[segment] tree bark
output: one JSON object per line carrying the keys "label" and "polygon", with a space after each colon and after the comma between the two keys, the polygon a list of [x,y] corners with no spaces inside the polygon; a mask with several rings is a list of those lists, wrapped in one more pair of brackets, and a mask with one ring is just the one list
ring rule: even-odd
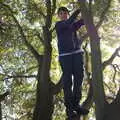
{"label": "tree bark", "polygon": [[82,11],[82,15],[85,22],[86,28],[89,35],[90,40],[91,52],[91,56],[92,72],[92,78],[93,94],[93,98],[95,103],[96,115],[96,120],[103,120],[104,114],[105,97],[104,89],[103,84],[103,78],[102,67],[101,56],[100,45],[100,41],[95,25],[93,24],[93,20],[92,15],[89,11],[88,8],[87,8],[84,0],[81,0],[80,2],[80,6]]}
{"label": "tree bark", "polygon": [[114,101],[110,104],[107,103],[105,107],[105,111],[104,120],[120,120],[120,88],[116,96],[116,100],[115,98]]}
{"label": "tree bark", "polygon": [[[21,25],[20,26],[19,22],[14,15],[12,10],[8,5],[4,4],[1,4],[12,13],[11,14],[11,15],[13,19],[17,25],[18,28],[22,38],[25,43],[25,44],[31,52],[37,61],[39,66],[38,71],[37,79],[38,83],[37,82],[36,98],[36,102],[34,111],[33,116],[33,120],[41,120],[39,119],[46,120],[50,120],[52,119],[53,107],[53,94],[51,88],[51,84],[49,72],[50,72],[51,56],[51,50],[52,52],[51,43],[50,45],[52,38],[52,34],[50,30],[52,18],[52,10],[54,14],[54,10],[55,9],[51,9],[51,0],[46,0],[47,16],[46,14],[45,21],[45,26],[43,28],[43,33],[44,41],[43,39],[44,45],[44,55],[40,55],[34,48],[27,40]],[[53,0],[54,3],[53,8],[55,5],[55,0]]]}
{"label": "tree bark", "polygon": [[43,58],[42,65],[40,65],[38,72],[38,79],[37,77],[38,82],[37,87],[36,100],[36,104],[33,116],[33,120],[41,120],[39,119],[46,120],[50,120],[52,119],[53,107],[53,96],[51,88],[50,73],[49,75],[50,70],[51,58],[51,52],[52,50],[51,45],[50,43],[52,38],[52,34],[51,33],[47,27],[48,26],[44,26],[43,29],[44,35],[44,39],[45,47],[44,54]]}
{"label": "tree bark", "polygon": [[2,112],[1,101],[0,104],[0,120],[2,120]]}
{"label": "tree bark", "polygon": [[44,47],[44,54],[42,63],[39,67],[38,73],[38,77],[37,81],[38,80],[36,96],[36,104],[33,115],[33,120],[52,120],[52,115],[54,107],[53,102],[53,96],[51,84],[50,75],[51,56],[52,49],[51,45],[52,37],[52,32],[50,30],[51,25],[52,21],[52,13],[51,0],[46,0],[46,6],[47,10],[46,8],[47,15],[45,21],[45,26],[43,26]]}

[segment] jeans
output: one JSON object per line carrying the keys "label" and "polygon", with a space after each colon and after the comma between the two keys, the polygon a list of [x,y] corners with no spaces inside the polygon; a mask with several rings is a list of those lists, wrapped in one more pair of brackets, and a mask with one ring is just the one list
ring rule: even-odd
{"label": "jeans", "polygon": [[79,53],[75,54],[63,56],[60,56],[59,59],[60,65],[62,69],[63,74],[62,75],[63,88],[64,92],[64,98],[66,109],[71,112],[79,105],[79,102],[81,98],[81,87],[83,79],[84,74],[83,63],[83,53]]}

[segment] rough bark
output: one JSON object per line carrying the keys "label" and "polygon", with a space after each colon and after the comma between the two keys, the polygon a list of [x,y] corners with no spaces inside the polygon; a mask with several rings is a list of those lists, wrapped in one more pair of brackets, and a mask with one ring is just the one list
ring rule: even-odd
{"label": "rough bark", "polygon": [[39,119],[46,120],[50,120],[52,119],[53,107],[53,95],[51,91],[50,76],[49,74],[51,61],[51,43],[50,45],[51,37],[51,32],[46,28],[48,27],[44,27],[43,32],[44,30],[45,45],[45,49],[42,65],[40,65],[38,72],[38,82],[37,87],[36,100],[36,104],[33,116],[33,120],[41,120]]}
{"label": "rough bark", "polygon": [[82,14],[85,21],[86,26],[88,34],[90,39],[91,51],[91,55],[92,73],[92,78],[93,96],[94,100],[96,109],[96,120],[119,120],[120,118],[120,112],[119,114],[120,108],[120,90],[119,90],[115,100],[110,104],[106,102],[105,97],[105,95],[103,85],[103,78],[102,69],[103,71],[105,67],[111,63],[112,63],[113,59],[117,56],[118,56],[118,51],[120,50],[119,46],[109,59],[102,64],[101,59],[100,42],[98,34],[94,24],[93,23],[92,15],[91,14],[85,5],[85,1],[83,0],[80,1],[80,2],[82,10]]}
{"label": "rough bark", "polygon": [[119,58],[120,56],[119,57],[120,45],[111,56],[108,60],[104,61],[102,65],[103,65],[103,70],[104,70],[106,66],[111,64],[115,58],[116,57],[118,56]]}
{"label": "rough bark", "polygon": [[91,14],[86,6],[85,1],[83,0],[81,0],[80,3],[81,8],[82,12],[83,19],[84,19],[87,31],[89,35],[90,40],[91,52],[91,56],[92,72],[92,80],[93,92],[93,96],[95,104],[96,114],[96,120],[103,120],[104,112],[105,99],[105,95],[103,85],[103,80],[102,67],[101,56],[100,45],[100,41],[95,25],[93,23],[92,14]]}
{"label": "rough bark", "polygon": [[41,120],[39,119],[46,120],[50,120],[52,119],[53,107],[53,94],[51,88],[52,90],[51,84],[49,72],[50,72],[51,57],[51,53],[52,49],[51,47],[52,33],[50,29],[52,21],[52,14],[54,14],[56,2],[56,0],[52,0],[53,4],[53,9],[51,6],[51,0],[46,0],[46,8],[47,15],[43,18],[45,18],[45,26],[43,28],[43,37],[44,37],[42,42],[44,46],[44,55],[40,55],[28,41],[25,35],[21,25],[20,26],[19,22],[14,15],[13,11],[12,10],[8,5],[4,4],[1,3],[5,9],[9,10],[11,14],[11,16],[15,22],[17,26],[23,40],[28,49],[29,49],[37,61],[38,63],[38,70],[37,81],[38,81],[36,93],[36,103],[33,115],[33,120]]}
{"label": "rough bark", "polygon": [[116,96],[116,97],[113,101],[113,102],[109,104],[108,102],[105,106],[105,111],[104,120],[120,120],[120,88]]}
{"label": "rough bark", "polygon": [[[45,46],[45,49],[44,56],[39,55],[37,51],[34,48],[27,40],[23,30],[16,18],[15,18],[13,14],[11,14],[18,27],[22,37],[26,45],[38,62],[39,67],[38,70],[37,80],[38,80],[36,95],[36,103],[33,116],[33,120],[50,120],[52,119],[53,107],[53,95],[57,93],[61,90],[62,86],[61,81],[56,85],[53,84],[50,80],[50,75],[49,75],[51,59],[51,44],[50,44],[52,37],[50,29],[51,25],[52,14],[55,12],[56,0],[52,0],[53,4],[53,8],[51,8],[51,2],[50,0],[46,0],[47,16],[44,16],[45,20],[46,18],[45,24],[46,24],[43,28],[44,38],[43,42]],[[86,98],[86,103],[84,103],[85,106],[89,106],[90,104],[88,105],[92,99],[92,93],[93,93],[96,106],[96,116],[97,120],[118,120],[120,117],[120,115],[118,111],[120,111],[120,91],[119,91],[115,100],[111,104],[105,103],[104,90],[103,85],[102,70],[103,70],[101,61],[100,42],[99,37],[97,33],[97,30],[93,22],[91,14],[85,5],[85,2],[86,1],[82,0],[80,1],[82,10],[82,14],[84,18],[89,37],[90,37],[90,41],[92,57],[91,62],[92,60],[92,86],[90,86],[90,90],[88,96],[87,100]],[[108,62],[108,61],[103,63],[103,67],[105,67]],[[4,5],[6,8],[12,12],[7,5]],[[50,86],[53,85],[52,87]]]}
{"label": "rough bark", "polygon": [[[42,65],[40,65],[38,72],[38,82],[37,86],[36,101],[36,105],[34,110],[33,119],[34,120],[52,120],[52,115],[54,106],[53,103],[53,95],[54,95],[52,91],[51,83],[52,83],[50,79],[50,73],[49,75],[50,70],[51,58],[52,46],[51,48],[52,33],[50,29],[51,28],[52,18],[52,12],[54,12],[54,8],[53,10],[51,6],[51,2],[50,0],[46,0],[47,15],[45,21],[45,26],[43,26],[44,45],[44,54],[43,58]],[[54,6],[56,1],[54,0],[53,1],[53,6]]]}
{"label": "rough bark", "polygon": [[0,104],[0,120],[2,120],[2,112],[1,101]]}

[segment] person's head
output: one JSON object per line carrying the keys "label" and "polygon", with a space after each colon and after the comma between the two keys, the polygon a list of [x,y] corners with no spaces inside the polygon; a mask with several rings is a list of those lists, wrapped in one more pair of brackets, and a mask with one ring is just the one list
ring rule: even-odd
{"label": "person's head", "polygon": [[65,7],[61,7],[59,8],[57,13],[59,18],[61,19],[59,20],[67,20],[69,15],[69,10]]}

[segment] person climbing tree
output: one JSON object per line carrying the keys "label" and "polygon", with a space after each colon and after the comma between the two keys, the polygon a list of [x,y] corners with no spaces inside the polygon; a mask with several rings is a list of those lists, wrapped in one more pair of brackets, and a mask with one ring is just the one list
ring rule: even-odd
{"label": "person climbing tree", "polygon": [[60,20],[61,21],[56,22],[55,28],[56,30],[58,41],[59,59],[60,65],[62,69],[63,75],[62,73],[62,78],[64,94],[64,99],[66,108],[66,112],[68,120],[72,120],[75,117],[79,115],[84,115],[88,114],[89,111],[86,109],[81,107],[79,104],[81,97],[81,87],[84,75],[83,60],[83,55],[84,53],[82,49],[81,48],[81,43],[82,43],[78,38],[76,32],[80,27],[84,25],[84,21],[83,19],[77,20],[77,16],[79,15],[80,11],[80,9],[77,9],[69,18],[69,10],[65,7],[60,7],[57,13]]}

